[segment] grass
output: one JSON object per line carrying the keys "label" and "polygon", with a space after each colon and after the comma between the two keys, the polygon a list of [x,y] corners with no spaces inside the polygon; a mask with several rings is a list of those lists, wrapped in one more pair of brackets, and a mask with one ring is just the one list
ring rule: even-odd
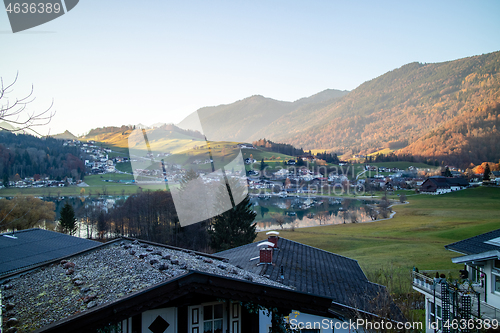
{"label": "grass", "polygon": [[431,169],[435,169],[436,167],[424,163],[420,163],[405,161],[396,161],[392,162],[373,162],[369,164],[374,165],[378,167],[389,167],[394,168],[392,167],[398,168],[403,170],[407,169],[411,166],[418,168]]}
{"label": "grass", "polygon": [[[137,193],[140,190],[139,187],[143,190],[163,190],[166,188],[164,184],[144,185],[130,184],[110,182],[106,182],[103,180],[111,180],[115,181],[135,179],[132,175],[122,174],[107,174],[103,175],[90,175],[85,177],[84,182],[90,186],[86,187],[81,187],[75,186],[43,188],[26,188],[22,189],[16,188],[0,189],[0,196],[6,197],[15,196],[65,196],[94,195],[107,193],[109,195],[129,195]],[[84,189],[84,193],[80,192]]]}
{"label": "grass", "polygon": [[[500,226],[500,189],[481,187],[438,196],[422,195],[407,197],[410,204],[394,206],[397,215],[392,219],[361,224],[334,225],[300,229],[293,231],[280,231],[280,236],[358,260],[364,272],[373,272],[383,267],[391,266],[397,269],[410,270],[414,265],[421,270],[457,270],[463,266],[451,264],[451,258],[459,255],[445,249],[444,245],[496,229]],[[259,233],[258,239],[265,239],[265,233]]]}
{"label": "grass", "polygon": [[394,152],[395,151],[389,148],[385,148],[383,149],[382,149],[378,151],[368,154],[367,156],[375,156],[379,154],[387,155]]}

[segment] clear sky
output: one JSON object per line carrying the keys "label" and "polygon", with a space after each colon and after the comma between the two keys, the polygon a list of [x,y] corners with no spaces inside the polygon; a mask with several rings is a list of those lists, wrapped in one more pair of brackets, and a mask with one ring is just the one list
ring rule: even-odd
{"label": "clear sky", "polygon": [[230,103],[257,94],[281,100],[292,101],[328,89],[352,90],[362,83],[410,62],[441,62],[500,50],[500,1],[291,1],[268,0],[240,1],[151,1],[81,0],[74,9],[57,19],[24,32],[12,34],[5,10],[0,10],[0,75],[6,83],[12,81],[18,70],[19,79],[10,97],[21,97],[34,85],[37,101],[31,105],[33,111],[46,107],[54,100],[55,116],[49,126],[39,130],[43,133],[60,133],[67,129],[74,134],[82,134],[101,126],[143,123],[147,125],[159,122],[176,123],[200,107]]}

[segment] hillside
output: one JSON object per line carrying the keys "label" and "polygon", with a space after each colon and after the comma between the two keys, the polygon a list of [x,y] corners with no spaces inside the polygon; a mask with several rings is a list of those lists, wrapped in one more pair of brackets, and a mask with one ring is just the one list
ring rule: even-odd
{"label": "hillside", "polygon": [[459,166],[465,166],[471,163],[476,164],[486,160],[498,160],[500,153],[498,125],[500,107],[500,52],[482,55],[440,63],[423,64],[415,62],[403,66],[364,83],[349,93],[331,89],[295,102],[284,102],[258,96],[253,96],[232,104],[200,109],[186,118],[178,125],[185,128],[203,129],[209,139],[218,140],[250,142],[263,138],[291,144],[297,148],[327,150],[348,156],[357,153],[368,154],[385,149],[394,150],[398,153],[419,155],[427,159],[437,159]]}
{"label": "hillside", "polygon": [[[150,147],[154,152],[169,152],[174,153],[189,150],[201,143],[205,143],[203,135],[198,132],[187,130],[183,130],[172,124],[164,124],[159,127],[151,128],[147,129],[149,139]],[[105,143],[112,146],[122,148],[135,148],[135,144],[130,146],[129,137],[134,130],[134,126],[122,126],[120,127],[106,127],[93,129],[81,139],[85,141],[92,140]]]}
{"label": "hillside", "polygon": [[[453,163],[476,163],[486,160],[496,160],[500,154],[500,148],[497,143],[500,138],[497,128],[499,124],[500,98],[500,51],[489,54],[434,64],[411,63],[364,83],[340,100],[316,112],[314,116],[315,124],[309,122],[299,131],[286,135],[280,135],[278,140],[309,148],[324,148],[342,152],[357,152],[368,153],[381,148],[399,148],[407,146],[399,152],[436,158]],[[290,128],[296,128],[296,124],[291,123]],[[297,116],[296,122],[301,119],[306,120]]]}
{"label": "hillside", "polygon": [[[290,113],[298,112],[302,114],[316,110],[330,104],[335,100],[347,94],[347,91],[342,91],[329,89],[309,97],[300,99],[294,102],[288,102],[280,101],[258,95],[253,96],[227,105],[222,105],[211,107],[204,107],[191,114],[178,124],[179,127],[198,130],[206,135],[209,140],[222,141],[251,142],[267,136],[267,133],[277,134],[277,129],[273,127],[273,122],[281,118],[286,118]],[[286,134],[286,128],[284,128],[281,134]]]}
{"label": "hillside", "polygon": [[72,140],[78,139],[78,137],[77,137],[67,130],[65,132],[53,135],[48,135],[51,137],[55,139],[59,139]]}
{"label": "hillside", "polygon": [[62,141],[50,137],[42,138],[24,134],[16,134],[5,131],[0,131],[0,161],[2,182],[5,186],[9,181],[18,181],[27,177],[33,177],[37,180],[43,177],[47,177],[58,180],[70,177],[76,179],[83,179],[85,167],[79,157],[80,155],[77,147],[64,146]]}

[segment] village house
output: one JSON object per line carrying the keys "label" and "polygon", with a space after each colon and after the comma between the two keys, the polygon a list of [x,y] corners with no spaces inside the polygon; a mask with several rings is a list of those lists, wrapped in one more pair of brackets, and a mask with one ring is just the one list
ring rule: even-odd
{"label": "village house", "polygon": [[420,192],[424,194],[439,194],[448,193],[459,190],[467,188],[469,186],[469,182],[465,178],[460,178],[437,176],[427,178],[421,185],[420,188]]}
{"label": "village house", "polygon": [[[348,319],[367,318],[400,321],[404,319],[384,288],[368,281],[355,260],[277,237],[277,233],[271,233],[267,242],[250,244],[213,255],[125,237],[51,260],[0,276],[2,304],[6,304],[1,316],[3,332],[91,332],[97,329],[107,329],[116,332],[145,332],[162,333],[185,332],[195,333],[208,332],[266,332],[283,324],[283,316],[295,313],[297,322],[310,323],[329,323],[330,328],[321,327],[313,332],[349,332]],[[16,239],[8,239],[15,243]]]}
{"label": "village house", "polygon": [[500,229],[492,231],[444,246],[446,249],[463,255],[452,259],[452,263],[464,265],[462,269],[456,272],[455,277],[460,276],[460,280],[450,281],[444,276],[435,276],[436,271],[422,272],[413,271],[413,288],[425,296],[426,324],[426,332],[433,332],[450,330],[446,322],[451,323],[462,320],[473,320],[476,324],[480,318],[484,324],[488,320],[491,324],[493,320],[500,320]]}

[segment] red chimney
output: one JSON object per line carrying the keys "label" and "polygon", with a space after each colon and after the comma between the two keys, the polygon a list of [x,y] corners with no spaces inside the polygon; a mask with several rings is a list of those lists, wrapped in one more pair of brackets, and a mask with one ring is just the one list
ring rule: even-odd
{"label": "red chimney", "polygon": [[271,248],[261,248],[260,251],[260,259],[259,263],[270,264],[272,263],[272,259],[273,249]]}
{"label": "red chimney", "polygon": [[268,242],[270,242],[274,244],[274,248],[277,248],[278,246],[279,232],[275,231],[270,231],[265,234],[268,235]]}
{"label": "red chimney", "polygon": [[256,246],[260,247],[260,254],[259,259],[260,259],[259,263],[266,264],[271,264],[272,262],[273,251],[274,243],[268,242],[269,241],[265,241],[260,243]]}

